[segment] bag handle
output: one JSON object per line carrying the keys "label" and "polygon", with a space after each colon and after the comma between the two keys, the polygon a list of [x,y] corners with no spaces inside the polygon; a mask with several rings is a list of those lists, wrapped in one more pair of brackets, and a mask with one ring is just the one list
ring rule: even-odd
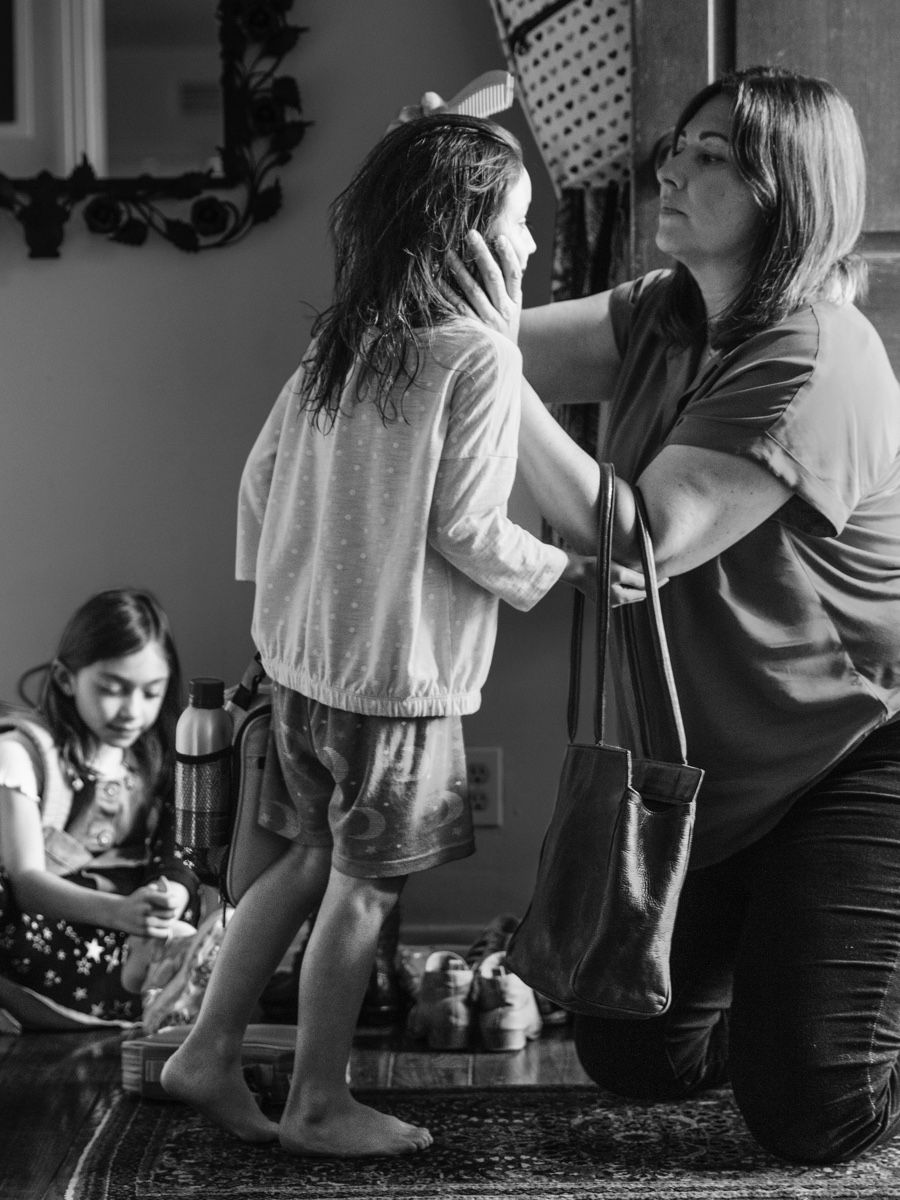
{"label": "bag handle", "polygon": [[261,654],[257,652],[246,668],[240,682],[229,698],[230,705],[247,712],[265,677],[265,671],[261,662]]}
{"label": "bag handle", "polygon": [[[597,612],[596,657],[598,662],[594,712],[594,729],[596,742],[602,741],[602,733],[605,723],[605,697],[603,683],[603,672],[608,644],[610,572],[613,518],[615,498],[615,472],[611,463],[600,462],[600,488],[598,502],[597,554],[596,571]],[[570,668],[567,722],[569,742],[573,742],[577,735],[581,686],[582,638],[585,598],[582,592],[576,588],[574,596],[570,649]]]}
{"label": "bag handle", "polygon": [[[644,500],[638,488],[633,486],[637,518],[636,525],[650,619],[649,624],[659,685],[664,698],[665,731],[670,744],[664,750],[665,758],[687,764],[686,740],[663,621],[652,543]],[[608,647],[610,612],[610,583],[613,519],[615,506],[615,472],[611,463],[600,463],[599,515],[597,533],[596,667],[594,701],[594,735],[596,744],[603,742],[606,714],[604,679]],[[576,590],[570,649],[570,673],[568,707],[568,731],[570,743],[577,737],[581,674],[584,595]]]}

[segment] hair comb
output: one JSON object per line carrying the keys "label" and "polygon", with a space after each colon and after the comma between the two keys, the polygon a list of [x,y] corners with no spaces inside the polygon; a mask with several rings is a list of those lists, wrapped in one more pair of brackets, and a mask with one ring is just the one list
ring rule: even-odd
{"label": "hair comb", "polygon": [[443,111],[463,115],[486,118],[510,108],[514,98],[514,77],[506,70],[491,70],[480,75],[469,83],[444,105]]}

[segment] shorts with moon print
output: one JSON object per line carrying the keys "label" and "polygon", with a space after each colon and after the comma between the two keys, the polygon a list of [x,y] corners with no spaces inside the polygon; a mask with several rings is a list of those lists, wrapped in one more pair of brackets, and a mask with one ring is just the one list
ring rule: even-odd
{"label": "shorts with moon print", "polygon": [[406,718],[363,715],[332,708],[276,683],[273,687],[273,716],[259,811],[259,825],[302,845],[332,846],[332,865],[342,873],[358,877],[384,877],[411,873],[472,854],[475,848],[471,811],[467,793],[465,756],[461,720],[458,716]]}

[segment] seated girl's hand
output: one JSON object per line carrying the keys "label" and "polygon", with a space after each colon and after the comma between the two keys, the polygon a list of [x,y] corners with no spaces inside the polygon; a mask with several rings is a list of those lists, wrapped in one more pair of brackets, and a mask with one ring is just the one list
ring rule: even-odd
{"label": "seated girl's hand", "polygon": [[190,901],[190,894],[186,886],[182,883],[170,880],[163,876],[154,882],[154,886],[168,896],[169,908],[174,918],[180,918],[184,913]]}
{"label": "seated girl's hand", "polygon": [[177,895],[170,895],[169,889],[178,885],[169,884],[164,890],[159,888],[157,882],[141,886],[129,895],[122,897],[122,919],[121,928],[129,933],[144,937],[167,938],[174,919],[178,916],[177,907]]}
{"label": "seated girl's hand", "polygon": [[448,260],[454,273],[457,284],[465,299],[459,302],[460,309],[517,343],[522,304],[522,287],[523,269],[507,238],[501,235],[490,250],[481,235],[474,230],[466,236],[472,265],[477,271],[477,276],[452,250],[448,255]]}

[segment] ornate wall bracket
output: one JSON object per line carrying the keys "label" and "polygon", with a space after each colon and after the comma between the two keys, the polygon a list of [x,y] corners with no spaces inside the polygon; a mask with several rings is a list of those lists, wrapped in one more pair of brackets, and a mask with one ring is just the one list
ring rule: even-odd
{"label": "ornate wall bracket", "polygon": [[243,238],[253,227],[272,218],[282,206],[282,190],[274,171],[289,162],[310,123],[302,119],[299,89],[293,77],[277,74],[283,60],[306,29],[288,22],[293,0],[220,0],[215,11],[222,65],[221,81],[224,118],[224,142],[218,149],[223,173],[199,170],[172,177],[98,178],[87,157],[64,179],[43,170],[30,179],[10,179],[0,173],[0,208],[9,210],[22,227],[31,258],[58,258],[70,215],[81,205],[88,230],[111,241],[133,246],[143,245],[151,235],[158,235],[186,253],[229,245]]}

